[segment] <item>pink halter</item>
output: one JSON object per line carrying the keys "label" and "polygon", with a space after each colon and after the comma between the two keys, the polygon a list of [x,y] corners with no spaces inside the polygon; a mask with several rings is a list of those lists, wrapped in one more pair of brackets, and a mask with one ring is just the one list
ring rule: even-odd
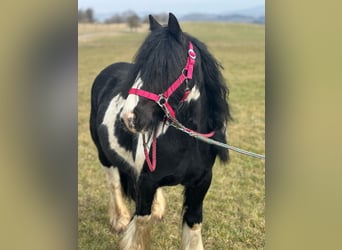
{"label": "pink halter", "polygon": [[[155,102],[162,108],[165,113],[167,118],[174,124],[179,124],[175,116],[175,113],[168,101],[169,97],[180,87],[183,82],[187,80],[192,78],[196,55],[191,42],[189,42],[189,47],[187,61],[186,65],[181,74],[171,85],[164,93],[158,95],[158,94],[135,88],[131,88],[128,93],[140,96],[146,98]],[[144,152],[147,164],[151,172],[155,171],[156,165],[156,131],[153,132],[152,149],[152,162],[149,156],[149,154],[145,137],[143,134]],[[207,134],[202,134],[192,130],[188,128],[183,128],[188,132],[206,137],[211,137],[216,133],[213,131]],[[187,90],[184,95],[181,101],[185,101],[191,91]]]}
{"label": "pink halter", "polygon": [[[133,88],[130,89],[128,93],[130,94],[134,94],[148,99],[154,101],[160,106],[161,106],[164,111],[168,113],[171,117],[175,118],[175,113],[171,106],[168,102],[168,98],[178,89],[185,80],[192,79],[193,70],[195,62],[196,57],[196,53],[194,52],[192,43],[190,41],[189,45],[188,56],[186,65],[181,74],[164,93],[160,94],[159,95],[154,93],[139,89]],[[189,93],[189,91],[187,91],[181,101],[185,101]]]}

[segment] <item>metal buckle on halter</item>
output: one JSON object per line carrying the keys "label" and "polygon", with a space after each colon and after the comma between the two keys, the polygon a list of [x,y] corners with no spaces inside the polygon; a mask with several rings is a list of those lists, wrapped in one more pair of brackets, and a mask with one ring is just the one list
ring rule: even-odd
{"label": "metal buckle on halter", "polygon": [[194,50],[193,49],[189,49],[188,52],[189,57],[195,60],[196,58],[196,54]]}
{"label": "metal buckle on halter", "polygon": [[162,94],[161,95],[160,93],[159,98],[156,102],[162,109],[164,112],[166,117],[168,118],[172,117],[172,116],[169,109],[167,108],[166,103],[168,102],[168,98],[166,97]]}
{"label": "metal buckle on halter", "polygon": [[166,98],[162,93],[161,95],[160,93],[159,98],[156,102],[160,107],[164,109],[165,107],[165,103],[167,103],[168,99],[169,98]]}

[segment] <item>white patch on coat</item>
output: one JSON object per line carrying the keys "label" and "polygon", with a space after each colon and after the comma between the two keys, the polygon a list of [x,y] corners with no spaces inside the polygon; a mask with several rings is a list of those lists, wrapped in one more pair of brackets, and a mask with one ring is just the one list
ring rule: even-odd
{"label": "white patch on coat", "polygon": [[189,104],[191,101],[195,101],[198,100],[200,96],[200,92],[196,85],[191,89],[191,90],[186,100]]}
{"label": "white patch on coat", "polygon": [[[143,135],[141,134],[139,134],[135,159],[135,166],[138,173],[139,175],[140,173],[145,161],[145,157],[143,141]],[[169,126],[168,125],[163,123],[164,122],[160,122],[157,128],[157,134],[156,136],[157,138],[162,135],[166,133]],[[150,134],[149,136],[146,132],[145,136],[147,137],[147,148],[148,152],[150,152],[153,139],[153,138]],[[157,146],[158,148],[158,144],[157,142]],[[157,165],[158,167],[158,163],[157,161]]]}
{"label": "white patch on coat", "polygon": [[190,228],[186,223],[183,224],[182,236],[182,240],[181,249],[184,250],[204,250],[203,245],[201,233],[201,224],[194,224],[192,228]]}
{"label": "white patch on coat", "polygon": [[[135,166],[138,173],[140,176],[140,173],[145,161],[145,156],[144,152],[143,139],[142,134],[139,134],[137,145],[136,153],[135,158]],[[148,145],[148,149],[149,148],[151,144],[149,141]]]}
{"label": "white patch on coat", "polygon": [[[143,143],[142,134],[138,135],[137,149],[134,161],[133,157],[133,153],[127,150],[119,144],[118,139],[114,134],[114,126],[117,116],[125,103],[125,99],[120,95],[116,95],[111,101],[106,111],[102,124],[106,126],[108,134],[108,138],[110,147],[113,150],[132,166],[135,168],[139,176],[140,173],[145,161],[145,157]],[[157,139],[161,135],[167,132],[168,125],[161,122],[160,123],[157,130]],[[147,147],[149,151],[152,143],[152,136],[148,139]]]}
{"label": "white patch on coat", "polygon": [[[121,118],[123,118],[122,115],[126,113],[130,113],[133,112],[134,109],[138,103],[139,99],[139,96],[134,94],[129,94],[127,98],[123,107],[123,109],[121,114]],[[133,88],[139,89],[143,86],[143,82],[138,73],[138,76],[135,81],[132,87]]]}
{"label": "white patch on coat", "polygon": [[125,159],[131,166],[135,166],[135,163],[133,159],[133,155],[131,151],[128,151],[123,147],[119,144],[118,139],[114,134],[114,126],[117,116],[122,108],[124,104],[124,100],[122,96],[120,95],[116,95],[111,101],[106,111],[102,124],[106,126],[108,133],[108,138],[111,149],[118,153],[121,157]]}
{"label": "white patch on coat", "polygon": [[158,127],[157,136],[157,138],[162,135],[166,133],[169,127],[169,125],[167,123],[161,122]]}

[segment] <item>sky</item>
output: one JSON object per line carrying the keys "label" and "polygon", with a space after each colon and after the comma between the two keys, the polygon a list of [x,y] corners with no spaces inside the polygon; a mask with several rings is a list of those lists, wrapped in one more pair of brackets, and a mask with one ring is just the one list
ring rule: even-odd
{"label": "sky", "polygon": [[172,12],[177,15],[180,15],[197,12],[204,13],[225,13],[237,10],[252,8],[261,5],[265,5],[265,0],[184,0],[115,0],[78,0],[78,8],[81,9],[92,8],[95,13],[120,13],[127,10],[132,10],[138,13],[153,13]]}

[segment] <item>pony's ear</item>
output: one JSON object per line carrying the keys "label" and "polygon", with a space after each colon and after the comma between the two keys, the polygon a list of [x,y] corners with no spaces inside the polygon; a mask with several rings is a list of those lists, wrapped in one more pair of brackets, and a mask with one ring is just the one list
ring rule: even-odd
{"label": "pony's ear", "polygon": [[181,32],[182,32],[177,19],[172,13],[169,13],[168,28],[171,34],[177,39],[181,38],[180,37]]}
{"label": "pony's ear", "polygon": [[162,27],[161,24],[160,24],[156,21],[152,15],[149,15],[149,19],[150,29],[152,32]]}

